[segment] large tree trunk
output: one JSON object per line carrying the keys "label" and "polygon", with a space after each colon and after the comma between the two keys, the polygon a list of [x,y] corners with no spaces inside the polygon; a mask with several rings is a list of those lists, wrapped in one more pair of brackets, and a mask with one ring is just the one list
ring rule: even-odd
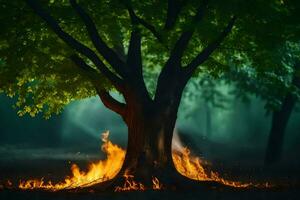
{"label": "large tree trunk", "polygon": [[123,118],[128,128],[128,139],[127,150],[124,163],[119,174],[121,176],[126,173],[134,176],[137,181],[141,181],[146,185],[152,184],[152,177],[155,176],[165,183],[176,173],[177,173],[172,160],[172,142],[173,132],[176,121],[178,108],[180,100],[181,92],[179,96],[166,95],[171,98],[166,99],[166,104],[162,105],[161,102],[149,101],[139,101],[127,99],[129,103],[130,108],[127,112],[126,116]]}
{"label": "large tree trunk", "polygon": [[169,170],[173,168],[172,156],[171,153],[172,135],[174,127],[175,121],[176,120],[168,119],[158,116],[149,116],[146,114],[144,115],[140,115],[134,116],[134,118],[130,124],[128,124],[128,142],[127,151],[124,163],[122,169],[121,173],[125,172],[125,170],[136,177],[138,179],[142,179],[146,181],[150,180],[152,176],[159,176],[161,179],[161,172],[165,173],[165,170]]}
{"label": "large tree trunk", "polygon": [[266,151],[265,160],[265,165],[268,165],[273,164],[279,161],[281,157],[281,154],[284,141],[284,136],[287,125],[293,109],[295,105],[296,101],[296,100],[291,93],[285,99],[279,111],[277,111],[273,112],[272,119],[271,130],[270,130],[268,143]]}

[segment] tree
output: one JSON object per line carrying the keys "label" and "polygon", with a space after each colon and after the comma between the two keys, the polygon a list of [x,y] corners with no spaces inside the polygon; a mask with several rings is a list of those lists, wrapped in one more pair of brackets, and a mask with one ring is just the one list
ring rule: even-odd
{"label": "tree", "polygon": [[[273,59],[269,63],[273,63],[273,67],[266,71],[262,72],[253,71],[249,73],[247,65],[243,70],[235,68],[230,73],[230,79],[236,81],[238,86],[237,96],[241,97],[245,99],[248,94],[254,94],[265,101],[265,107],[267,114],[271,114],[272,117],[269,135],[265,156],[265,165],[269,165],[277,163],[280,161],[282,149],[284,141],[284,137],[288,122],[299,98],[300,81],[299,72],[299,44],[288,42],[279,49],[275,49],[272,54],[273,57],[265,57],[268,59]],[[251,63],[247,64],[251,66]]]}
{"label": "tree", "polygon": [[278,1],[275,6],[283,5],[285,11],[276,13],[272,18],[267,18],[258,21],[258,29],[254,32],[248,29],[250,26],[245,26],[247,33],[243,33],[247,36],[242,39],[248,40],[250,36],[252,45],[244,46],[245,42],[240,42],[240,48],[234,49],[234,53],[227,55],[226,62],[220,63],[221,65],[225,64],[224,67],[228,69],[225,74],[227,80],[236,82],[236,96],[241,98],[247,101],[249,94],[253,94],[259,97],[266,102],[265,106],[267,113],[272,113],[272,121],[269,134],[269,138],[266,150],[265,161],[266,165],[277,163],[280,159],[281,150],[283,145],[285,130],[289,119],[299,97],[299,73],[296,66],[299,61],[299,53],[300,25],[298,20],[299,16],[299,11],[300,6],[299,1]]}
{"label": "tree", "polygon": [[[185,91],[183,98],[183,102],[181,106],[185,112],[184,116],[187,118],[191,118],[192,122],[198,124],[199,128],[201,128],[200,121],[201,119],[205,122],[202,124],[203,128],[199,130],[203,136],[209,139],[212,135],[213,131],[212,130],[212,123],[213,125],[212,118],[213,112],[215,108],[225,110],[231,102],[229,96],[225,93],[227,93],[224,89],[225,81],[221,78],[217,78],[207,74],[203,76],[198,76],[197,79],[189,81],[189,85]],[[204,119],[200,118],[204,117]]]}
{"label": "tree", "polygon": [[[1,57],[4,61],[4,65],[1,69],[1,90],[11,96],[18,95],[19,115],[28,113],[33,116],[39,112],[43,112],[48,116],[54,112],[59,112],[64,106],[73,100],[98,95],[106,107],[117,113],[122,117],[128,128],[128,141],[126,157],[118,178],[127,170],[136,177],[147,180],[154,175],[164,180],[177,174],[172,161],[171,142],[178,109],[183,90],[192,76],[201,73],[219,74],[227,70],[220,64],[227,55],[240,46],[255,47],[251,33],[257,31],[257,25],[268,23],[271,16],[284,14],[285,6],[272,1],[254,1],[248,2],[235,0],[219,1],[214,0],[190,1],[175,0],[142,2],[131,0],[95,1],[91,0],[78,2],[74,0],[69,2],[57,0],[45,1],[49,9],[45,9],[37,0],[25,0],[26,4],[22,1],[5,1],[2,6],[4,33],[1,33]],[[152,88],[147,84],[148,80],[152,83],[153,76],[146,80],[146,74],[161,68],[157,76],[157,81]],[[124,103],[115,99],[109,94],[113,89],[124,96]],[[255,25],[248,27],[253,18],[258,21]],[[38,15],[42,20],[38,19],[34,14]]]}
{"label": "tree", "polygon": [[276,98],[279,103],[272,111],[272,120],[266,152],[265,157],[265,164],[268,165],[276,163],[280,161],[283,144],[285,132],[290,118],[292,113],[295,108],[296,104],[299,100],[300,81],[299,70],[300,72],[299,55],[299,44],[294,44],[288,43],[283,50],[282,67],[290,69],[288,73],[283,77],[286,83],[283,88],[283,93],[281,90],[282,95],[277,95]]}

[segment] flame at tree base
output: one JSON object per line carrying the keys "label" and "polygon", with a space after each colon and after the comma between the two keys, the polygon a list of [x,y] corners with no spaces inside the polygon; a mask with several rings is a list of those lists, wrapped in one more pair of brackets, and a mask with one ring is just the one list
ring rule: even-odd
{"label": "flame at tree base", "polygon": [[107,156],[106,160],[101,160],[97,162],[89,164],[87,172],[81,171],[79,167],[75,164],[72,165],[71,170],[72,174],[70,177],[66,177],[64,181],[54,184],[50,181],[46,182],[43,179],[39,180],[36,179],[24,181],[20,181],[19,188],[22,189],[43,189],[56,191],[57,190],[68,189],[72,189],[80,187],[88,187],[111,179],[116,176],[120,169],[123,163],[125,156],[125,151],[120,147],[112,143],[108,139],[109,133],[108,131],[102,134],[102,141],[104,142],[102,146],[102,150]]}
{"label": "flame at tree base", "polygon": [[[123,186],[119,186],[115,187],[115,192],[125,191],[138,190],[143,191],[147,189],[149,189],[144,186],[144,184],[134,181],[134,177],[133,175],[129,175],[127,170],[123,176],[125,178],[125,182]],[[163,187],[163,185],[162,185],[157,177],[152,177],[152,188],[150,189],[157,190],[161,190]]]}
{"label": "flame at tree base", "polygon": [[187,148],[183,148],[181,152],[174,152],[174,150],[172,155],[174,163],[174,164],[178,172],[184,176],[185,176],[191,179],[201,181],[214,181],[222,184],[225,185],[237,188],[245,188],[250,187],[267,188],[272,186],[267,182],[265,183],[244,183],[237,181],[233,181],[227,180],[221,177],[220,176],[217,172],[210,171],[208,172],[204,169],[203,165],[203,161],[198,157],[194,156],[192,156],[189,149]]}
{"label": "flame at tree base", "polygon": [[[53,183],[50,181],[46,182],[42,179],[33,179],[19,182],[19,188],[25,190],[32,189],[40,189],[52,191],[71,189],[88,187],[114,178],[120,170],[127,152],[120,147],[110,142],[108,139],[109,131],[102,133],[102,140],[104,143],[102,146],[102,150],[107,156],[106,160],[101,160],[97,162],[89,164],[87,172],[82,171],[75,163],[71,168],[72,175],[65,178],[64,181],[57,183]],[[229,186],[238,188],[257,187],[271,187],[268,183],[263,184],[245,183],[234,181],[230,181],[220,177],[218,173],[214,172],[206,172],[203,166],[203,161],[198,157],[192,156],[188,148],[184,148],[179,151],[173,151],[173,155],[172,155],[175,167],[180,174],[194,180],[203,181],[214,181]],[[120,191],[139,190],[143,191],[151,188],[147,188],[141,183],[134,182],[134,176],[126,174],[124,176],[125,182],[123,186],[117,186],[115,189],[116,192]],[[158,178],[152,177],[152,190],[159,190],[163,188]]]}

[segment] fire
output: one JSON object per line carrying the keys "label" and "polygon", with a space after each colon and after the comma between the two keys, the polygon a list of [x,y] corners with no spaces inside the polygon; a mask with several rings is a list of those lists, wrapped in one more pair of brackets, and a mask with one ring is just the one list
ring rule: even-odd
{"label": "fire", "polygon": [[33,180],[21,181],[19,185],[19,189],[43,189],[56,191],[57,190],[78,188],[79,187],[87,187],[113,178],[117,174],[121,167],[125,157],[125,151],[120,147],[116,145],[111,143],[112,142],[108,140],[109,132],[107,131],[102,134],[102,141],[104,142],[102,146],[102,151],[107,154],[107,159],[92,163],[88,167],[88,172],[81,171],[79,167],[75,163],[71,168],[72,175],[70,177],[66,177],[64,181],[59,183],[54,184],[50,181],[46,183],[43,179],[39,180]]}
{"label": "fire", "polygon": [[124,175],[125,181],[124,185],[121,187],[122,186],[118,186],[115,188],[115,192],[125,191],[138,190],[143,191],[145,190],[145,186],[141,183],[139,183],[135,181],[134,180],[134,176],[132,175],[130,175],[126,173]]}
{"label": "fire", "polygon": [[[146,190],[146,187],[141,183],[134,181],[134,176],[132,175],[126,174],[129,172],[126,172],[124,176],[125,180],[125,182],[123,186],[118,186],[115,188],[115,192],[125,191],[129,191],[136,190],[142,191]],[[152,189],[155,190],[160,190],[162,189],[162,185],[157,177],[152,177]]]}
{"label": "fire", "polygon": [[184,176],[188,177],[188,178],[200,181],[213,181],[221,183],[221,184],[229,186],[238,188],[257,187],[270,187],[272,186],[268,183],[244,183],[236,181],[233,181],[227,180],[221,177],[220,176],[217,172],[209,171],[205,170],[203,166],[203,161],[199,157],[193,156],[191,154],[189,149],[187,148],[183,148],[181,152],[177,151],[173,151],[172,155],[174,164],[178,172]]}
{"label": "fire", "polygon": [[160,182],[158,178],[154,177],[152,177],[153,189],[154,190],[161,190],[163,186]]}
{"label": "fire", "polygon": [[[108,140],[109,132],[107,131],[102,134],[102,142],[103,140],[102,151],[107,154],[107,159],[89,164],[87,172],[82,171],[75,163],[71,168],[72,175],[65,178],[64,181],[57,183],[52,183],[51,181],[45,182],[43,178],[39,180],[35,179],[23,181],[20,181],[19,186],[20,189],[40,189],[54,191],[65,189],[70,189],[86,187],[94,185],[98,183],[106,181],[116,176],[120,169],[124,160],[126,151]],[[203,164],[204,162],[198,157],[192,156],[188,148],[180,148],[173,151],[173,158],[174,164],[179,173],[191,179],[202,181],[215,181],[229,186],[243,188],[252,186],[255,187],[269,187],[268,182],[264,185],[260,184],[244,183],[226,180],[220,177],[218,173],[214,172],[209,172],[204,169]],[[134,181],[134,176],[126,173],[124,174],[125,181],[124,185],[116,187],[114,191],[142,190],[148,189],[141,183]],[[152,176],[152,190],[161,190],[163,187],[158,178]]]}
{"label": "fire", "polygon": [[190,155],[190,150],[186,147],[182,149],[181,152],[177,151],[173,151],[172,158],[173,156],[173,161],[176,168],[179,173],[187,177],[195,180],[204,181],[208,180],[209,178],[208,174],[205,171],[202,165],[202,162],[199,157],[195,157]]}
{"label": "fire", "polygon": [[0,183],[0,191],[3,189],[12,189],[13,188],[13,184],[12,181],[8,180],[5,181],[1,182]]}

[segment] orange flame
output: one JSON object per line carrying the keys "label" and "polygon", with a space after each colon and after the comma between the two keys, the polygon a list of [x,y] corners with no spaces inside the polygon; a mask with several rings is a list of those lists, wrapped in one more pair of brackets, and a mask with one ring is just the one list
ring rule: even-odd
{"label": "orange flame", "polygon": [[158,178],[156,177],[152,177],[153,190],[161,190],[163,186],[160,182]]}
{"label": "orange flame", "polygon": [[[71,189],[91,186],[104,181],[111,179],[116,176],[120,169],[124,160],[126,151],[120,147],[112,143],[108,140],[109,132],[107,131],[102,134],[102,140],[104,143],[101,150],[107,154],[106,160],[101,160],[95,163],[90,164],[87,172],[81,171],[79,167],[75,164],[71,167],[72,176],[66,177],[64,181],[54,184],[50,181],[46,182],[42,179],[39,180],[35,179],[23,181],[20,181],[19,186],[20,189],[41,189],[55,191],[65,189]],[[268,183],[264,184],[242,183],[241,182],[229,181],[222,178],[215,172],[206,172],[203,166],[203,161],[198,157],[192,156],[188,148],[183,148],[173,152],[173,158],[174,164],[179,173],[191,179],[202,181],[215,181],[229,186],[243,188],[252,186],[255,187],[271,187]],[[125,182],[123,186],[119,186],[115,188],[115,191],[142,190],[146,189],[142,183],[138,183],[133,180],[134,176],[125,173]],[[156,177],[152,177],[152,189],[157,190],[162,189],[162,185]]]}
{"label": "orange flame", "polygon": [[117,174],[121,167],[125,157],[125,151],[117,145],[113,144],[108,140],[109,132],[107,131],[102,134],[102,140],[104,143],[101,150],[107,154],[107,160],[101,160],[95,163],[91,163],[88,167],[88,172],[81,171],[79,167],[75,164],[71,166],[72,176],[66,177],[64,181],[59,183],[54,184],[50,181],[48,182],[44,182],[43,178],[40,180],[33,180],[21,181],[19,185],[19,189],[43,189],[56,191],[57,190],[78,188],[79,187],[86,187],[108,180],[113,178]]}
{"label": "orange flame", "polygon": [[220,176],[217,172],[210,171],[208,172],[204,169],[203,165],[203,161],[198,157],[194,156],[192,156],[189,149],[187,148],[183,148],[181,152],[175,151],[174,150],[172,155],[174,164],[178,172],[184,176],[188,177],[188,178],[200,181],[214,181],[222,184],[225,185],[238,188],[257,187],[270,187],[272,186],[268,183],[244,183],[237,181],[233,181],[227,180],[221,177]]}
{"label": "orange flame", "polygon": [[[129,175],[127,171],[126,171],[124,175],[125,181],[124,185],[123,186],[119,186],[115,187],[115,192],[127,191],[136,190],[134,191],[138,190],[142,191],[146,190],[146,187],[141,183],[134,181],[134,177],[133,175]],[[152,177],[152,189],[155,190],[160,190],[162,189],[162,185],[157,177]]]}
{"label": "orange flame", "polygon": [[138,190],[143,191],[145,190],[145,186],[141,183],[137,183],[139,182],[134,181],[134,176],[132,175],[130,175],[126,173],[124,174],[125,182],[123,186],[118,186],[115,188],[115,192],[125,191]]}

